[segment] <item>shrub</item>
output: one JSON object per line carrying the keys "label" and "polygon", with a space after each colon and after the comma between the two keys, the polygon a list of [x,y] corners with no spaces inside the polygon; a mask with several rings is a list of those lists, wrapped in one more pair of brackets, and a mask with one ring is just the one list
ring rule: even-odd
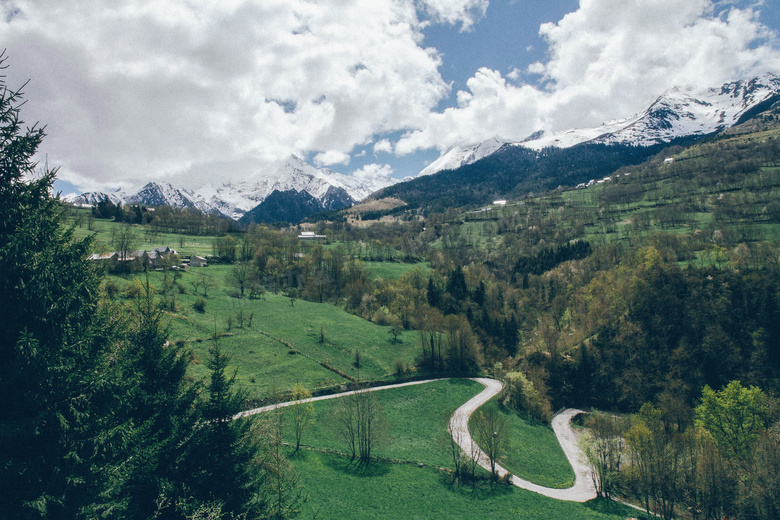
{"label": "shrub", "polygon": [[197,298],[193,304],[193,307],[197,312],[204,313],[207,301],[203,298]]}
{"label": "shrub", "polygon": [[532,418],[541,421],[548,421],[552,416],[552,408],[548,397],[537,390],[532,382],[521,372],[510,372],[505,375],[506,384],[502,398],[503,405],[513,408],[518,411],[524,411]]}
{"label": "shrub", "polygon": [[392,323],[394,317],[386,306],[381,306],[373,315],[371,321],[379,325],[386,326]]}
{"label": "shrub", "polygon": [[144,286],[140,279],[135,278],[129,283],[128,283],[124,290],[124,294],[126,298],[131,299],[135,299],[140,297],[144,290]]}
{"label": "shrub", "polygon": [[108,278],[104,284],[104,288],[107,296],[113,299],[120,291],[119,287],[116,282],[112,279]]}

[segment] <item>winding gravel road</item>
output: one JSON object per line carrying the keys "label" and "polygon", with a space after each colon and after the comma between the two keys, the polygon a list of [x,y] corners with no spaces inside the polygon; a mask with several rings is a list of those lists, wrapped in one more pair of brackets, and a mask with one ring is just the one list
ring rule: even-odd
{"label": "winding gravel road", "polygon": [[[584,461],[581,452],[577,446],[577,434],[571,426],[570,420],[583,411],[575,409],[567,409],[553,417],[552,427],[561,446],[575,473],[575,482],[572,487],[565,489],[555,489],[541,486],[513,475],[510,482],[514,485],[556,499],[569,501],[584,502],[596,497],[595,488],[591,479],[589,466]],[[470,378],[486,387],[483,391],[455,410],[448,424],[453,437],[467,454],[474,454],[482,467],[490,471],[490,466],[488,458],[472,439],[468,430],[468,421],[473,412],[501,391],[504,386],[500,381],[488,378]],[[245,411],[235,415],[235,419],[269,411],[301,402],[310,402],[341,397],[353,394],[358,391],[350,391],[342,393],[315,397],[299,401],[286,402]],[[443,379],[431,379],[370,388],[366,390],[373,391],[423,384]],[[496,466],[499,476],[505,476],[509,472],[501,466]]]}
{"label": "winding gravel road", "polygon": [[[553,417],[552,426],[558,440],[575,473],[575,482],[572,487],[565,489],[546,488],[513,475],[510,482],[514,485],[553,498],[566,501],[585,502],[596,497],[595,487],[590,476],[590,467],[582,461],[581,452],[577,446],[577,435],[570,423],[571,419],[583,411],[575,409],[567,409]],[[465,453],[477,456],[479,465],[490,471],[489,457],[473,442],[468,429],[469,417],[481,406],[501,391],[504,385],[499,381],[487,378],[472,378],[485,386],[485,390],[465,403],[454,412],[450,420],[450,431]],[[497,464],[496,471],[502,477],[509,473],[506,469]]]}

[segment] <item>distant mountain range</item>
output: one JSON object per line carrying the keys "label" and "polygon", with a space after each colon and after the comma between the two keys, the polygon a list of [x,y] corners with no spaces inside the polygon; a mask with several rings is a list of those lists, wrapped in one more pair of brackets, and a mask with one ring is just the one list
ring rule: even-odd
{"label": "distant mountain range", "polygon": [[[631,117],[588,129],[575,129],[554,133],[539,131],[519,142],[495,137],[480,143],[453,147],[421,171],[416,178],[424,177],[447,170],[455,170],[511,148],[538,151],[548,148],[563,149],[586,143],[597,145],[617,145],[621,147],[653,147],[688,137],[692,138],[710,135],[743,122],[780,101],[780,75],[766,74],[757,78],[729,83],[717,88],[697,91],[690,89],[673,88],[662,95],[644,111]],[[341,209],[363,200],[373,193],[401,181],[386,175],[345,175],[326,169],[317,169],[294,155],[237,183],[211,184],[194,191],[159,182],[151,182],[137,189],[112,192],[90,192],[69,198],[74,204],[95,204],[106,199],[116,203],[156,206],[165,205],[194,208],[205,213],[215,212],[236,220],[265,222],[280,221],[293,221],[318,211]],[[273,194],[271,200],[259,208]]]}
{"label": "distant mountain range", "polygon": [[155,206],[166,205],[184,208],[195,208],[205,213],[216,212],[233,219],[238,220],[250,210],[256,207],[274,192],[287,193],[305,193],[307,198],[312,197],[322,209],[338,209],[349,206],[378,190],[400,181],[387,175],[345,175],[326,169],[315,168],[296,156],[290,156],[287,160],[277,163],[266,170],[258,172],[239,183],[210,184],[193,191],[162,182],[150,182],[140,188],[110,192],[88,192],[68,199],[75,204],[94,204],[107,199],[115,203]]}
{"label": "distant mountain range", "polygon": [[505,146],[520,146],[539,151],[547,147],[566,148],[585,143],[598,144],[613,144],[645,147],[670,142],[683,137],[706,136],[736,125],[769,108],[780,100],[780,76],[769,73],[753,79],[727,83],[720,87],[697,91],[690,89],[672,88],[661,96],[644,111],[629,118],[608,122],[598,127],[583,129],[573,129],[555,133],[539,131],[519,142],[494,137],[481,143],[457,146],[446,152],[420,172],[420,176],[429,175],[445,170],[452,170],[475,162],[493,154]]}

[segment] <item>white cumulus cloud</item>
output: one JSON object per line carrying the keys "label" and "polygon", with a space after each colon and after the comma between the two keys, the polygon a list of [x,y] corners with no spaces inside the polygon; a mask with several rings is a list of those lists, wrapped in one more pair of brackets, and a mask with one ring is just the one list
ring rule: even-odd
{"label": "white cumulus cloud", "polygon": [[471,30],[475,22],[485,15],[489,4],[489,0],[420,0],[420,4],[424,6],[425,11],[437,21],[452,24],[461,23],[461,31],[467,31]]}
{"label": "white cumulus cloud", "polygon": [[[479,69],[447,107],[451,86],[441,78],[442,54],[424,44],[424,30],[431,24],[447,24],[466,32],[488,13],[488,0],[126,0],[119,3],[96,0],[0,0],[0,37],[9,57],[6,82],[12,89],[29,80],[24,118],[47,125],[48,136],[40,150],[60,172],[60,178],[83,188],[126,187],[157,179],[192,187],[244,179],[266,165],[294,154],[314,157],[321,165],[346,165],[357,147],[398,154],[480,141],[495,135],[518,140],[537,130],[594,125],[641,110],[657,95],[673,85],[712,86],[764,70],[780,70],[777,36],[759,23],[757,13],[769,5],[743,0],[735,4],[705,0],[581,0],[577,10],[539,29],[549,48],[545,60],[503,74],[488,68]],[[384,174],[393,168],[369,164],[363,173]]]}
{"label": "white cumulus cloud", "polygon": [[[757,13],[752,7],[719,9],[709,0],[581,0],[579,8],[555,23],[542,24],[539,32],[549,46],[547,60],[529,65],[527,72],[541,76],[543,86],[509,84],[499,72],[481,68],[467,83],[468,89],[457,93],[458,106],[431,115],[425,126],[407,133],[395,147],[400,154],[433,147],[445,150],[456,144],[480,142],[494,135],[501,135],[511,139],[521,139],[539,129],[552,130],[596,126],[610,119],[628,116],[648,106],[654,98],[673,86],[714,87],[729,81],[780,69],[780,52],[772,43],[777,37],[758,21]],[[507,79],[516,79],[518,74],[510,72]]]}
{"label": "white cumulus cloud", "polygon": [[[83,186],[88,183],[119,186],[160,179],[197,185],[205,181],[236,180],[253,172],[238,171],[226,166],[254,160],[266,164],[292,154],[315,153],[324,164],[342,163],[355,146],[372,143],[374,134],[423,126],[426,116],[450,90],[437,71],[442,61],[436,50],[423,47],[419,6],[412,0],[309,1],[305,0],[234,0],[218,2],[207,0],[127,0],[116,4],[98,0],[16,1],[4,3],[0,34],[9,55],[8,84],[14,88],[29,79],[25,117],[47,124],[48,136],[41,150],[61,169],[60,178]],[[473,1],[440,1],[430,4],[431,16],[467,26],[473,18]]]}
{"label": "white cumulus cloud", "polygon": [[390,140],[386,138],[381,139],[374,144],[373,151],[374,154],[383,153],[392,153],[393,149],[393,146]]}
{"label": "white cumulus cloud", "polygon": [[331,150],[326,152],[317,154],[314,158],[315,163],[320,166],[330,166],[338,164],[346,165],[350,163],[351,157],[349,154],[337,151]]}
{"label": "white cumulus cloud", "polygon": [[382,165],[373,163],[371,164],[366,164],[361,168],[352,172],[351,175],[360,180],[367,180],[374,179],[378,177],[391,177],[394,172],[393,168],[387,164]]}

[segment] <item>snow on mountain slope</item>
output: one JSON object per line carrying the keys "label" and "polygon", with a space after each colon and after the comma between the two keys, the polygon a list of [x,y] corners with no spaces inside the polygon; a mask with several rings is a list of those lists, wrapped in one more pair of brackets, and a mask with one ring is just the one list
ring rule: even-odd
{"label": "snow on mountain slope", "polygon": [[192,207],[206,213],[215,211],[236,220],[258,205],[275,190],[282,192],[293,190],[300,192],[305,191],[327,206],[337,199],[345,202],[349,197],[354,201],[362,200],[375,191],[399,181],[385,174],[372,175],[361,173],[356,176],[345,175],[326,169],[317,169],[294,155],[286,160],[276,163],[269,168],[255,173],[242,182],[217,185],[209,184],[194,192],[165,183],[151,182],[138,189],[122,190],[110,193],[98,192],[85,193],[68,199],[72,204],[94,204],[106,199],[116,203],[156,206],[166,205],[183,208]]}
{"label": "snow on mountain slope", "polygon": [[[568,148],[585,142],[645,146],[668,142],[680,137],[707,135],[733,126],[758,108],[768,109],[773,102],[780,101],[780,76],[768,73],[750,80],[743,80],[725,84],[721,87],[702,90],[672,88],[661,96],[644,111],[627,118],[608,122],[595,128],[574,129],[558,132],[539,131],[522,141],[507,144],[540,150],[546,147]],[[508,141],[492,138],[478,145],[456,147],[445,153],[420,172],[418,176],[428,175],[447,169],[453,169],[469,164],[494,153]]]}
{"label": "snow on mountain slope", "polygon": [[645,146],[669,141],[677,137],[707,135],[734,126],[749,111],[765,102],[780,98],[780,77],[771,73],[752,80],[729,83],[718,89],[698,90],[673,88],[655,101],[647,110],[639,120],[619,131],[599,137],[595,142],[612,143],[628,143]]}
{"label": "snow on mountain slope", "polygon": [[189,190],[175,187],[168,183],[164,183],[150,182],[142,187],[141,189],[126,195],[124,198],[124,204],[138,204],[150,206],[161,206],[165,205],[184,208],[196,208],[202,212],[207,213],[213,209],[211,207]]}
{"label": "snow on mountain slope", "polygon": [[95,205],[104,200],[109,200],[115,204],[138,204],[150,206],[159,206],[166,205],[178,207],[193,207],[203,212],[208,212],[213,210],[197,196],[189,190],[175,187],[169,183],[150,182],[140,188],[123,190],[108,193],[102,192],[90,192],[67,198],[71,202],[77,204],[88,204]]}
{"label": "snow on mountain slope", "polygon": [[635,115],[630,118],[626,119],[617,120],[605,123],[601,126],[587,129],[572,129],[555,133],[543,131],[537,132],[522,142],[512,143],[536,150],[540,150],[547,147],[567,148],[596,139],[606,134],[619,131],[633,124],[640,119],[641,115]]}
{"label": "snow on mountain slope", "polygon": [[117,194],[118,192],[104,193],[106,192],[87,192],[77,195],[74,194],[63,197],[66,202],[78,205],[90,205],[95,206],[99,203],[105,200],[110,200],[114,205],[123,201]]}
{"label": "snow on mountain slope", "polygon": [[275,190],[282,192],[291,190],[306,191],[318,200],[323,199],[331,187],[344,189],[350,197],[356,201],[362,200],[375,191],[399,181],[386,175],[377,175],[369,178],[365,176],[360,177],[345,175],[326,169],[317,169],[296,156],[291,156],[286,160],[275,164],[266,170],[258,172],[241,182],[217,186],[209,185],[197,191],[196,195],[223,214],[237,219],[260,203]]}
{"label": "snow on mountain slope", "polygon": [[458,168],[475,162],[494,153],[499,149],[506,144],[512,144],[511,142],[496,136],[481,143],[463,146],[457,146],[447,151],[421,171],[418,175],[418,177],[429,175],[445,170]]}

